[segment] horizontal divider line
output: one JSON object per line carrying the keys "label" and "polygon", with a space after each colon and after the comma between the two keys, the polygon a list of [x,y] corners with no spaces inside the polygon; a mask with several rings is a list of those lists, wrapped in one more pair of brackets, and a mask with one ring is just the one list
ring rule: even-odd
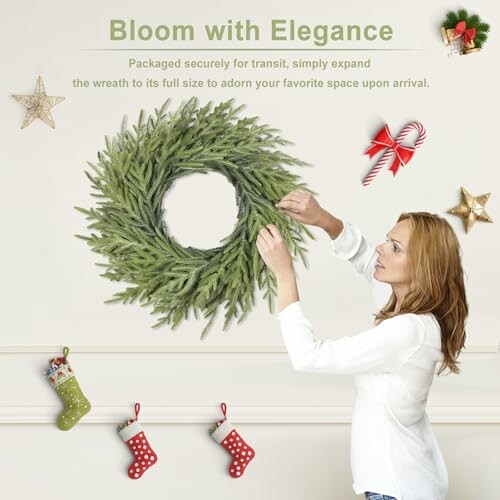
{"label": "horizontal divider line", "polygon": [[[136,353],[233,353],[287,353],[286,348],[278,346],[100,346],[96,345],[76,346],[69,345],[70,349],[70,353]],[[63,345],[58,346],[0,346],[0,354],[14,354],[57,353],[62,351]]]}
{"label": "horizontal divider line", "polygon": [[[171,346],[164,346],[160,345],[152,346],[102,346],[96,345],[70,346],[70,353],[108,353],[124,354],[135,353],[146,354],[163,353],[191,353],[214,354],[223,354],[228,353],[235,354],[239,353],[244,354],[252,353],[267,354],[286,354],[288,350],[283,346]],[[62,345],[43,345],[39,346],[0,346],[0,354],[34,354],[39,353],[56,354],[62,351]],[[490,345],[484,346],[467,346],[460,356],[465,356],[479,354],[498,354],[500,346]]]}
{"label": "horizontal divider line", "polygon": [[[301,406],[241,405],[231,407],[228,417],[232,423],[265,424],[289,423],[302,424],[315,423],[334,424],[351,424],[352,407],[343,405],[305,405]],[[222,417],[217,406],[160,405],[142,406],[140,419],[142,423],[157,424],[186,424],[199,423],[212,424]],[[500,405],[479,406],[475,405],[463,406],[437,405],[428,407],[426,412],[433,423],[456,424],[500,424]],[[0,406],[0,424],[54,424],[61,406],[7,406]],[[120,424],[132,415],[131,406],[93,406],[91,412],[81,420],[81,424]]]}

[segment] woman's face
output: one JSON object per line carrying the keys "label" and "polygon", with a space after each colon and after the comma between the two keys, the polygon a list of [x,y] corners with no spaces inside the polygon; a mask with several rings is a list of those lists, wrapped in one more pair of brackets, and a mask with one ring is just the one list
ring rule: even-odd
{"label": "woman's face", "polygon": [[407,266],[407,253],[408,243],[410,239],[411,231],[410,221],[406,219],[397,223],[388,234],[386,241],[375,248],[378,255],[374,276],[377,280],[394,285],[409,284],[409,274]]}

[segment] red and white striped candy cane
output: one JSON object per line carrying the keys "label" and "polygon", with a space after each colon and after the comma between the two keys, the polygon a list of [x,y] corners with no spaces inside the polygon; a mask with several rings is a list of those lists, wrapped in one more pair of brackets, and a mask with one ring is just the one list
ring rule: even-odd
{"label": "red and white striped candy cane", "polygon": [[[394,142],[399,145],[411,131],[416,130],[418,133],[418,137],[416,142],[414,148],[418,149],[426,139],[426,131],[422,124],[418,122],[411,122],[403,128],[399,135],[396,138]],[[393,148],[388,145],[386,151],[369,172],[363,180],[362,184],[365,186],[369,185],[373,180],[392,155],[397,154]]]}

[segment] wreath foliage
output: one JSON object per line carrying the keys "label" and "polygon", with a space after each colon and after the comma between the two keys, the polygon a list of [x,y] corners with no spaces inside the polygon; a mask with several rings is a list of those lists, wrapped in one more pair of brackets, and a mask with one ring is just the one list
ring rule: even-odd
{"label": "wreath foliage", "polygon": [[[147,119],[141,110],[137,124],[129,130],[124,116],[120,131],[113,139],[105,138],[105,149],[97,154],[97,164],[88,162],[92,172],[85,172],[98,199],[97,206],[88,209],[76,207],[89,221],[90,236],[75,235],[87,241],[94,251],[107,258],[107,262],[96,264],[106,269],[102,276],[114,281],[133,284],[106,301],[130,303],[138,299],[142,306],[153,305],[152,313],[162,315],[153,327],[168,323],[173,329],[192,312],[197,319],[200,312],[207,321],[200,338],[206,335],[221,304],[226,309],[223,330],[236,317],[240,323],[255,303],[254,296],[256,285],[262,290],[272,313],[276,287],[275,277],[262,260],[255,244],[258,231],[268,223],[276,224],[293,256],[300,256],[306,267],[305,235],[315,238],[302,223],[281,215],[274,205],[287,193],[298,188],[309,190],[298,176],[287,171],[285,166],[308,166],[305,162],[284,153],[277,148],[291,143],[277,135],[277,130],[258,122],[258,117],[237,118],[243,106],[235,107],[233,98],[214,107],[211,102],[200,108],[197,98],[191,98],[174,112],[167,112],[169,99]],[[203,249],[181,246],[167,229],[162,206],[164,195],[176,180],[190,174],[216,172],[223,174],[235,188],[239,216],[234,229],[217,248]]]}

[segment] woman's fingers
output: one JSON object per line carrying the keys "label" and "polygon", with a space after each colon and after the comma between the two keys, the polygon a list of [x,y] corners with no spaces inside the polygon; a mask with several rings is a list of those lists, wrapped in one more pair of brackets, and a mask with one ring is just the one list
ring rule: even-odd
{"label": "woman's fingers", "polygon": [[292,217],[292,219],[296,219],[300,221],[304,222],[304,217],[299,211],[295,210],[289,210],[282,208],[277,209],[283,214],[286,215],[288,215],[288,217]]}
{"label": "woman's fingers", "polygon": [[288,200],[284,201],[280,201],[276,206],[281,209],[284,209],[289,210],[296,213],[299,213],[301,208],[303,207],[303,203],[302,202],[298,202],[294,200]]}
{"label": "woman's fingers", "polygon": [[272,236],[275,240],[281,240],[281,234],[276,226],[272,224],[268,224],[266,227],[268,231]]}
{"label": "woman's fingers", "polygon": [[282,198],[279,203],[286,201],[296,202],[299,203],[303,202],[307,195],[305,192],[296,190],[289,193]]}
{"label": "woman's fingers", "polygon": [[321,213],[321,207],[315,198],[311,193],[301,189],[297,189],[287,194],[280,202],[275,205],[281,213],[306,224],[316,225],[320,219]]}
{"label": "woman's fingers", "polygon": [[315,201],[314,200],[311,194],[302,190],[294,190],[285,196],[275,205],[277,208],[289,210],[291,212],[296,213],[300,213],[305,211],[311,205],[311,201]]}
{"label": "woman's fingers", "polygon": [[257,240],[260,240],[261,244],[266,248],[272,243],[272,236],[269,232],[266,227],[263,227],[260,231]]}
{"label": "woman's fingers", "polygon": [[257,237],[256,244],[257,248],[261,256],[264,252],[264,247],[262,245],[261,241]]}
{"label": "woman's fingers", "polygon": [[259,247],[263,250],[265,250],[268,248],[268,244],[267,242],[261,234],[260,233],[257,237],[256,242]]}
{"label": "woman's fingers", "polygon": [[307,222],[303,215],[300,213],[296,211],[291,210],[283,209],[280,208],[279,210],[282,214],[290,217],[304,223],[308,223]]}
{"label": "woman's fingers", "polygon": [[260,242],[264,247],[268,247],[277,242],[281,241],[281,234],[276,226],[272,224],[269,224],[261,229],[257,237],[257,242]]}

